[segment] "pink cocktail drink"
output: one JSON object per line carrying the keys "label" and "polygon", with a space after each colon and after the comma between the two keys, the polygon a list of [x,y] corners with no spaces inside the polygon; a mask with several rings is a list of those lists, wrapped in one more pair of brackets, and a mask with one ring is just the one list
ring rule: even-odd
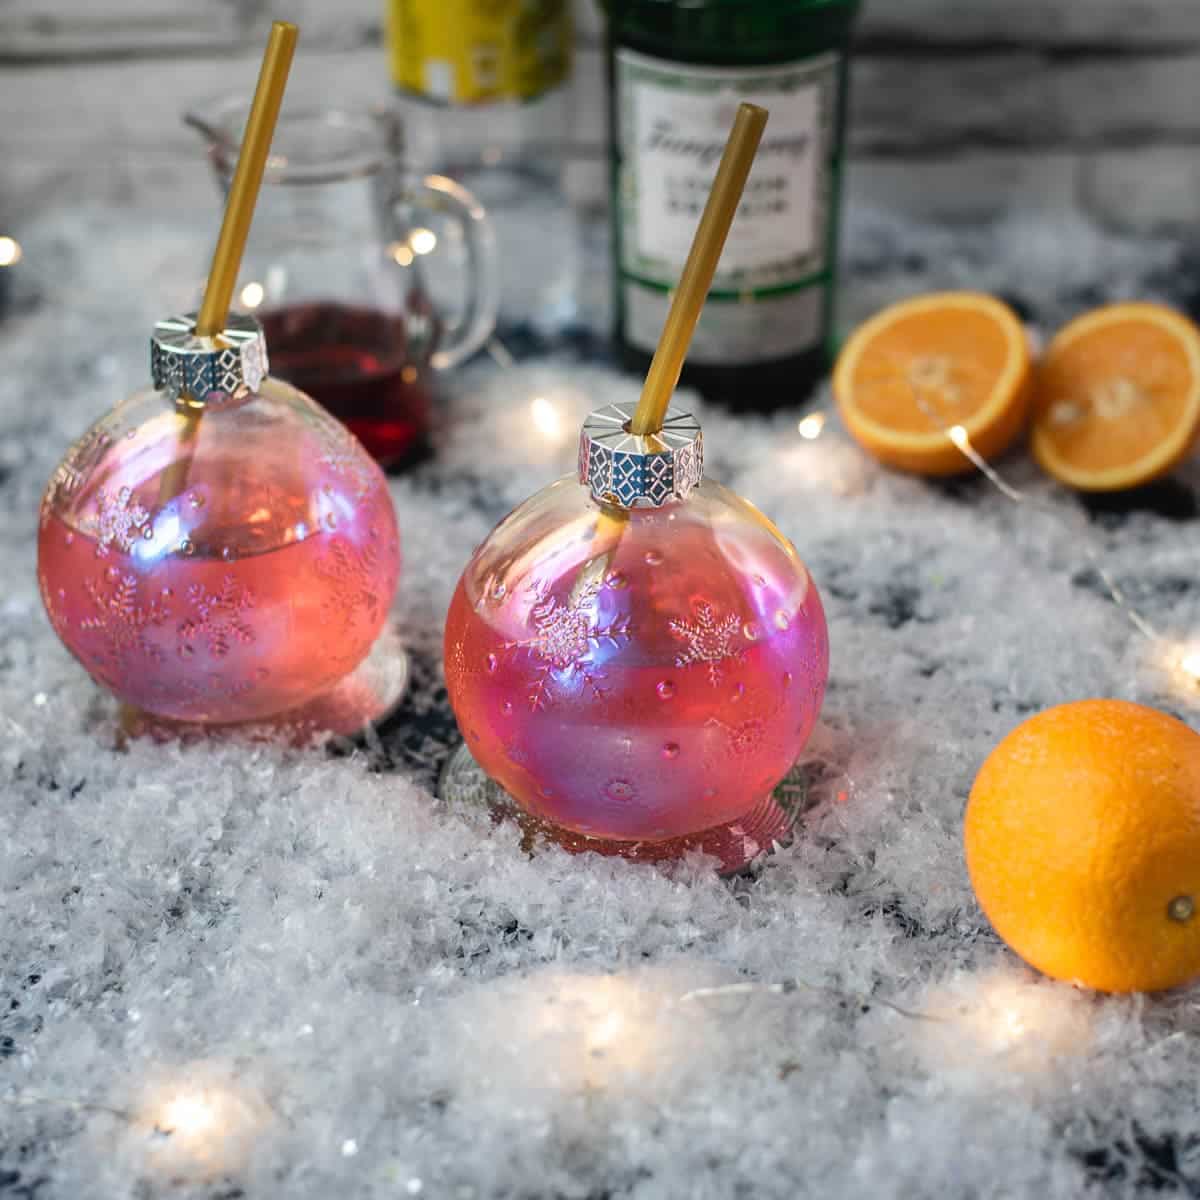
{"label": "pink cocktail drink", "polygon": [[476,760],[531,816],[554,827],[613,843],[666,842],[728,825],[756,811],[797,759],[817,719],[828,671],[828,643],[821,601],[793,547],[757,509],[716,483],[705,481],[685,501],[617,514],[604,508],[573,480],[561,480],[522,505],[495,530],[466,568],[451,603],[446,632],[447,683],[460,727]]}
{"label": "pink cocktail drink", "polygon": [[279,381],[265,380],[259,391],[209,407],[195,428],[159,392],[143,391],[117,408],[76,443],[52,479],[43,504],[39,536],[39,584],[54,630],[92,676],[126,702],[160,717],[217,724],[278,716],[328,691],[360,664],[384,626],[399,571],[399,542],[393,509],[383,475],[352,437],[304,394]]}

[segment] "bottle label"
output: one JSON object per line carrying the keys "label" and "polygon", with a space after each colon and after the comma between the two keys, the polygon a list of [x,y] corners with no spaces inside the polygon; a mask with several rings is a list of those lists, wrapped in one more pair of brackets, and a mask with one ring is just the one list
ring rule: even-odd
{"label": "bottle label", "polygon": [[568,0],[390,0],[387,31],[392,78],[398,87],[444,104],[469,104],[532,99],[562,82],[569,72],[572,46],[572,30]]}
{"label": "bottle label", "polygon": [[840,55],[831,53],[783,65],[763,67],[708,67],[672,62],[619,48],[616,60],[621,165],[617,202],[621,233],[620,267],[627,341],[640,348],[653,351],[665,320],[671,290],[677,283],[740,101],[750,101],[769,109],[769,119],[688,357],[700,364],[729,364],[765,361],[798,354],[823,340],[829,286],[828,237],[833,182],[828,164],[836,114]]}

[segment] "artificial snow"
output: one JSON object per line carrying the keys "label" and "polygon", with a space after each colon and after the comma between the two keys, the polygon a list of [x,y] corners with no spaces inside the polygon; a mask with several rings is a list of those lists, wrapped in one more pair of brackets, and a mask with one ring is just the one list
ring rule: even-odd
{"label": "artificial snow", "polygon": [[[961,855],[961,813],[974,773],[994,743],[1026,715],[1055,702],[1100,695],[1140,700],[1198,722],[1200,693],[1177,669],[1178,648],[1200,638],[1196,463],[1141,503],[1091,514],[1016,452],[999,469],[1028,499],[1018,505],[978,478],[938,484],[888,473],[862,454],[831,418],[815,441],[798,435],[798,413],[738,420],[680,395],[704,419],[709,473],[756,501],[796,543],[826,604],[833,653],[829,695],[808,752],[812,801],[795,842],[731,881],[699,857],[665,870],[546,848],[528,855],[515,828],[437,801],[429,788],[454,739],[439,671],[441,627],[454,584],[471,551],[506,510],[573,465],[577,427],[587,409],[636,398],[637,382],[567,356],[509,367],[479,363],[445,381],[436,461],[392,482],[405,558],[394,618],[413,654],[416,684],[401,714],[353,754],[235,742],[119,744],[115,707],[57,643],[40,609],[33,569],[38,496],[67,443],[122,394],[144,385],[149,325],[190,296],[198,231],[59,213],[26,237],[22,306],[0,328],[0,552],[8,569],[0,610],[0,1194],[51,1200],[181,1197],[313,1198],[1054,1197],[1200,1188],[1200,1017],[1194,989],[1153,998],[1104,998],[1040,979],[997,942],[973,900]],[[933,286],[986,286],[1021,303],[1038,332],[1107,295],[1183,295],[1173,246],[1114,240],[1085,225],[1026,220],[975,233],[913,227],[861,212],[850,223],[847,310],[855,317],[886,299]],[[1093,552],[1166,643],[1145,639],[1106,592]],[[533,399],[541,398],[541,433],[529,433]]]}

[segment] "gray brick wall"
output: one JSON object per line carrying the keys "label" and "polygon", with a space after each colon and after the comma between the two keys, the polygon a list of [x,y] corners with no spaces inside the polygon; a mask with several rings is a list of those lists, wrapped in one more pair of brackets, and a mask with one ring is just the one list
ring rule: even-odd
{"label": "gray brick wall", "polygon": [[[1077,208],[1120,228],[1200,228],[1200,0],[868,0],[861,25],[853,79],[850,188],[857,199],[943,219],[984,219],[1017,208]],[[380,98],[389,87],[381,43],[381,0],[0,0],[0,145],[7,166],[0,179],[0,204],[17,209],[85,190],[100,203],[116,203],[148,191],[175,208],[195,203],[204,171],[195,143],[176,121],[179,110],[199,97],[251,83],[264,19],[283,14],[301,21],[304,70],[321,77],[325,92],[355,99]],[[579,42],[570,188],[580,204],[604,203],[601,26],[594,0],[578,0]]]}

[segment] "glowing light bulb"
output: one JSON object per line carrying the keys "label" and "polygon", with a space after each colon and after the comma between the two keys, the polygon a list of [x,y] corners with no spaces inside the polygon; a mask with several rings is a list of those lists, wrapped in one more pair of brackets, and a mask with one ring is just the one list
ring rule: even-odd
{"label": "glowing light bulb", "polygon": [[537,396],[532,400],[530,408],[531,418],[535,428],[542,434],[548,438],[557,438],[561,436],[562,430],[562,423],[559,413],[553,404],[543,396]]}
{"label": "glowing light bulb", "polygon": [[240,295],[241,304],[244,308],[252,310],[261,305],[265,296],[265,292],[262,284],[256,281],[248,282],[241,290]]}
{"label": "glowing light bulb", "polygon": [[205,1094],[180,1094],[171,1098],[164,1106],[157,1122],[158,1127],[166,1133],[176,1135],[185,1140],[193,1139],[213,1131],[219,1123],[218,1111],[212,1101]]}
{"label": "glowing light bulb", "polygon": [[588,1039],[590,1046],[593,1050],[599,1050],[612,1044],[622,1032],[626,1024],[625,1020],[619,1011],[613,1010],[601,1018],[591,1030]]}
{"label": "glowing light bulb", "polygon": [[815,440],[821,435],[826,421],[825,413],[813,413],[805,417],[799,422],[798,429],[801,436],[807,440]]}
{"label": "glowing light bulb", "polygon": [[409,237],[409,244],[414,254],[421,255],[426,255],[434,250],[438,240],[436,234],[430,229],[419,227],[412,231]]}
{"label": "glowing light bulb", "polygon": [[1089,997],[1062,985],[1032,978],[1024,972],[999,969],[976,974],[967,973],[937,985],[924,1009],[925,1020],[914,1031],[913,1049],[933,1068],[977,1070],[990,1061],[995,1069],[1039,1087],[1054,1080],[1056,1062],[1085,1055],[1095,1036]]}
{"label": "glowing light bulb", "polygon": [[1022,1035],[1026,1030],[1026,1024],[1020,1012],[1013,1010],[1009,1010],[1002,1015],[1001,1026],[1008,1034],[1014,1037]]}
{"label": "glowing light bulb", "polygon": [[1200,643],[1193,638],[1183,643],[1172,643],[1165,640],[1155,642],[1158,651],[1155,657],[1158,668],[1168,677],[1176,690],[1182,694],[1192,696],[1200,689]]}
{"label": "glowing light bulb", "polygon": [[392,258],[398,265],[407,267],[412,264],[414,257],[413,252],[409,245],[403,242],[398,241],[390,244],[387,249]]}
{"label": "glowing light bulb", "polygon": [[271,1126],[271,1112],[258,1095],[234,1082],[206,1064],[197,1064],[189,1068],[187,1080],[153,1087],[146,1095],[130,1128],[130,1136],[139,1140],[157,1168],[172,1176],[206,1179],[238,1168],[248,1160],[254,1147]]}
{"label": "glowing light bulb", "polygon": [[22,249],[19,243],[13,238],[9,236],[1,236],[0,241],[0,268],[14,265],[22,259]]}

